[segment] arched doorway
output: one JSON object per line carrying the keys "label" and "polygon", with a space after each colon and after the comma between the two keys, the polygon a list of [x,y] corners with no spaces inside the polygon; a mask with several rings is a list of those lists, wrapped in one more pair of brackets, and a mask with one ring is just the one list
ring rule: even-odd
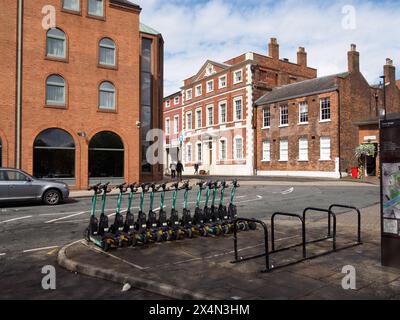
{"label": "arched doorway", "polygon": [[75,174],[75,144],[74,140],[70,134],[64,130],[56,128],[43,130],[36,138],[33,147],[34,148],[33,161],[33,174],[35,177],[61,180],[64,180],[70,184],[74,184]]}
{"label": "arched doorway", "polygon": [[89,175],[90,183],[93,183],[98,180],[118,181],[124,179],[124,145],[120,136],[110,131],[104,131],[96,134],[91,140],[89,144]]}

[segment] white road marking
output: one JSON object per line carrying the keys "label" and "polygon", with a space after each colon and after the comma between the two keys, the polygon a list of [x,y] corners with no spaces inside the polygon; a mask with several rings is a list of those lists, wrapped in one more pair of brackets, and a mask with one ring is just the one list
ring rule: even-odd
{"label": "white road marking", "polygon": [[21,217],[8,220],[2,221],[1,220],[0,224],[2,224],[15,221],[26,219],[32,218],[32,216],[24,216],[26,217]]}
{"label": "white road marking", "polygon": [[86,219],[87,220],[80,219],[82,220],[78,220],[62,221],[54,222],[54,224],[62,224],[77,223],[86,222],[86,223],[90,220]]}
{"label": "white road marking", "polygon": [[27,253],[41,251],[55,249],[60,247],[58,246],[52,246],[50,247],[46,247],[33,249],[25,250],[24,249],[23,253]]}
{"label": "white road marking", "polygon": [[80,215],[87,213],[85,210],[84,212],[80,212],[75,214],[69,215],[68,216],[55,219],[48,221],[45,222],[45,224],[47,224],[55,222],[60,220],[64,220],[70,218]]}
{"label": "white road marking", "polygon": [[257,199],[256,199],[241,201],[236,202],[236,204],[246,203],[251,202],[258,201],[263,199],[263,197],[259,195],[257,195]]}
{"label": "white road marking", "polygon": [[294,187],[291,188],[285,191],[281,192],[282,195],[286,195],[294,192]]}
{"label": "white road marking", "polygon": [[7,254],[5,253],[0,253],[0,256],[5,256]]}

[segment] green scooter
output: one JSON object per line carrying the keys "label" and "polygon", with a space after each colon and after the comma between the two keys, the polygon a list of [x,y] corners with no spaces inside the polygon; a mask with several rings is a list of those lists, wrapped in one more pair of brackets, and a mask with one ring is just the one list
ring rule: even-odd
{"label": "green scooter", "polygon": [[119,194],[117,202],[117,206],[114,223],[112,224],[110,228],[110,232],[118,239],[120,248],[121,247],[125,247],[130,246],[132,242],[130,237],[128,233],[124,231],[124,219],[121,213],[121,207],[123,196],[123,194],[127,192],[127,190],[126,183],[124,183],[120,185],[115,187],[115,189],[119,189]]}
{"label": "green scooter", "polygon": [[155,192],[158,191],[160,187],[156,187],[155,184],[151,184],[149,188],[150,192],[150,206],[147,223],[147,236],[150,241],[155,242],[161,242],[163,239],[163,230],[158,227],[157,215],[156,214],[153,209],[154,207],[154,202]]}
{"label": "green scooter", "polygon": [[173,191],[174,189],[173,198],[171,212],[170,218],[168,222],[168,224],[170,228],[170,233],[172,236],[174,240],[183,240],[185,236],[185,232],[181,229],[180,221],[178,212],[176,209],[176,203],[179,190],[180,190],[179,183],[175,183],[172,185]]}
{"label": "green scooter", "polygon": [[212,202],[212,206],[216,207],[215,206],[215,195],[216,197],[215,188],[215,184],[217,184],[218,183],[208,182],[207,186],[208,186],[207,192],[206,195],[204,208],[203,212],[205,220],[205,227],[208,233],[214,235],[218,236],[222,234],[222,229],[220,225],[219,224],[214,222],[214,216],[212,211],[212,207],[208,206],[211,195],[211,193],[213,193]]}

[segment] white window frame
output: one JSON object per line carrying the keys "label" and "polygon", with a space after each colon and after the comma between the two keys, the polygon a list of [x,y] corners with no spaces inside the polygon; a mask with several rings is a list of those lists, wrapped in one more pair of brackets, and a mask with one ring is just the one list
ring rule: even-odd
{"label": "white window frame", "polygon": [[[331,151],[332,153],[331,146],[332,148],[331,138],[326,136],[322,136],[321,138],[320,136],[320,161],[331,161]],[[325,156],[324,150],[328,150],[328,148],[325,146],[323,146],[323,142],[324,140],[327,141],[329,141],[329,156]]]}
{"label": "white window frame", "polygon": [[[235,123],[237,121],[243,121],[243,97],[241,96],[239,97],[237,97],[233,98],[234,119]],[[236,103],[237,101],[241,101],[241,119],[238,119],[237,114],[237,108]]]}
{"label": "white window frame", "polygon": [[[202,163],[203,159],[203,147],[202,142],[197,142],[196,145],[196,160],[198,163]],[[199,155],[199,145],[200,147],[200,158]]]}
{"label": "white window frame", "polygon": [[[187,113],[186,111],[186,130],[193,130],[193,122],[192,111],[188,111]],[[189,118],[190,120],[190,127],[189,124]]]}
{"label": "white window frame", "polygon": [[[200,107],[195,110],[196,114],[195,112],[195,128],[197,129],[201,129],[203,127],[202,118],[202,108]],[[200,111],[200,118],[199,120],[198,114]],[[200,119],[200,122],[201,126],[198,125],[199,121]]]}
{"label": "white window frame", "polygon": [[270,140],[264,140],[262,144],[262,162],[270,162],[271,160],[271,145]]}
{"label": "white window frame", "polygon": [[179,119],[180,121],[179,117],[180,119],[179,115],[175,115],[174,118],[174,134],[178,134],[179,132]]}
{"label": "white window frame", "polygon": [[[219,82],[218,80],[219,85],[219,89],[226,88],[227,86],[227,75],[223,75],[219,77]],[[225,84],[224,86],[222,83],[222,79],[226,79],[224,80]]]}
{"label": "white window frame", "polygon": [[[289,143],[288,139],[281,139],[280,142],[280,162],[288,162],[289,160]],[[286,144],[286,148],[284,147]],[[285,155],[287,156],[284,156]]]}
{"label": "white window frame", "polygon": [[170,117],[167,117],[165,120],[165,132],[166,136],[169,136],[171,132],[170,127],[171,129],[170,125],[171,125]]}
{"label": "white window frame", "polygon": [[303,137],[299,139],[299,159],[297,159],[301,162],[302,161],[306,162],[309,161],[309,144],[308,139]]}
{"label": "white window frame", "polygon": [[[332,111],[330,97],[325,97],[327,98],[321,98],[320,101],[320,122],[330,122],[332,118]],[[323,101],[325,101],[328,100],[329,102],[329,119],[322,119],[322,114],[323,116],[322,109],[322,105]]]}
{"label": "white window frame", "polygon": [[178,105],[179,103],[179,96],[175,96],[177,97],[174,97],[174,105]]}
{"label": "white window frame", "polygon": [[187,89],[186,92],[186,100],[191,100],[193,97],[193,90],[191,89]]}
{"label": "white window frame", "polygon": [[[267,129],[271,127],[271,108],[269,107],[267,107],[263,109],[263,129]],[[269,116],[269,125],[266,126],[265,124],[266,114],[268,110]]]}
{"label": "white window frame", "polygon": [[171,104],[170,101],[170,100],[169,98],[166,102],[166,107],[169,108]]}
{"label": "white window frame", "polygon": [[[242,136],[235,136],[234,139],[234,159],[240,161],[244,160],[244,140]],[[241,157],[238,157],[237,141],[240,140],[241,140],[242,147],[241,150]]]}
{"label": "white window frame", "polygon": [[[186,146],[186,159],[188,163],[191,163],[193,160],[193,150],[191,142],[190,144],[189,142]],[[190,149],[190,154],[189,152]]]}
{"label": "white window frame", "polygon": [[[289,106],[287,105],[282,105],[281,107],[280,105],[279,111],[280,117],[279,122],[280,120],[280,127],[288,127],[289,125]],[[287,111],[287,123],[284,124],[282,120],[283,120],[283,109],[286,109]]]}
{"label": "white window frame", "polygon": [[[299,124],[308,124],[309,122],[309,107],[307,103],[308,102],[302,102],[298,104],[299,112]],[[303,111],[302,113],[302,108],[305,107],[307,108],[306,115],[307,113],[307,121],[302,121],[302,116],[304,113]]]}
{"label": "white window frame", "polygon": [[[241,70],[237,70],[233,72],[233,82],[234,84],[238,84],[243,82],[243,69],[239,69]],[[237,79],[237,74],[239,74],[240,72],[240,80]]]}
{"label": "white window frame", "polygon": [[[207,81],[206,86],[206,92],[209,93],[213,92],[214,90],[214,80],[209,80],[211,81]],[[212,84],[212,88],[210,90],[209,85]]]}
{"label": "white window frame", "polygon": [[[219,157],[220,161],[225,161],[227,160],[228,150],[227,139],[225,138],[221,138],[219,141]],[[225,143],[225,154],[222,153],[222,144]]]}
{"label": "white window frame", "polygon": [[[228,115],[228,105],[227,100],[223,100],[218,103],[219,107],[219,124],[226,124],[228,119],[227,117]],[[222,110],[221,112],[222,108],[221,109],[222,105],[225,105],[225,121],[222,120]]]}
{"label": "white window frame", "polygon": [[[211,127],[214,126],[214,105],[212,104],[210,104],[206,106],[206,117],[207,119],[206,118],[207,127]],[[211,108],[211,113],[212,123],[210,123],[210,110]]]}
{"label": "white window frame", "polygon": [[[200,97],[202,94],[202,85],[197,85],[195,88],[195,95],[196,97]],[[198,89],[200,88],[200,90],[198,93]]]}

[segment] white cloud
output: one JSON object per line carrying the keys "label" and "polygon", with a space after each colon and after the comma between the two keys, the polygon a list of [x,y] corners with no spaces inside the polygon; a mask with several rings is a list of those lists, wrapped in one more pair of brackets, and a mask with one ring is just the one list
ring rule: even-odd
{"label": "white cloud", "polygon": [[[361,68],[363,73],[370,82],[376,82],[381,74],[383,65],[387,57],[393,58],[400,68],[400,27],[400,7],[397,0],[380,2],[354,1],[328,1],[284,0],[278,1],[264,0],[207,0],[145,0],[136,2],[143,8],[141,16],[143,22],[162,32],[165,42],[165,95],[179,90],[183,80],[195,74],[204,62],[208,59],[223,61],[248,51],[267,53],[267,44],[270,37],[277,37],[281,47],[281,56],[295,61],[297,46],[305,46],[309,55],[309,65],[318,69],[318,75],[324,75],[347,70],[347,53],[351,43],[356,43],[361,54]],[[356,15],[356,30],[345,30],[342,25],[343,16],[342,9],[344,5],[354,5]]]}

